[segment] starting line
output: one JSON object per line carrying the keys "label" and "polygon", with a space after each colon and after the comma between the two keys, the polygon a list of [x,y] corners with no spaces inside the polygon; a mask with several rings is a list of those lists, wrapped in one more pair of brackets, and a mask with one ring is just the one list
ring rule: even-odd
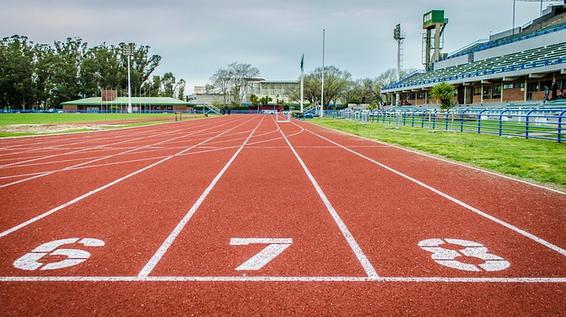
{"label": "starting line", "polygon": [[6,277],[0,277],[0,282],[366,282],[389,283],[566,283],[566,277],[555,277],[551,278],[535,277],[484,278],[446,277],[359,277],[337,276],[324,276],[302,277],[291,276],[287,277],[281,276],[258,276],[254,277],[244,276],[144,276],[140,277],[136,276],[101,276],[97,277],[93,276],[20,276]]}

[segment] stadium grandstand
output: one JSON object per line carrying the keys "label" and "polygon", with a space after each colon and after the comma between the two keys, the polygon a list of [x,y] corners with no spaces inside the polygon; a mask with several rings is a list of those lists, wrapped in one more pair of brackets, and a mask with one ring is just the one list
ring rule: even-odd
{"label": "stadium grandstand", "polygon": [[[522,27],[495,34],[486,41],[477,41],[451,54],[435,54],[435,58],[425,63],[425,70],[414,72],[383,88],[382,92],[391,104],[416,106],[431,105],[438,103],[429,94],[429,90],[438,83],[445,82],[454,85],[457,93],[456,100],[459,105],[498,105],[512,103],[541,103],[545,96],[545,91],[553,88],[559,91],[566,88],[566,4],[549,6],[541,16]],[[424,29],[427,23],[425,14]]]}

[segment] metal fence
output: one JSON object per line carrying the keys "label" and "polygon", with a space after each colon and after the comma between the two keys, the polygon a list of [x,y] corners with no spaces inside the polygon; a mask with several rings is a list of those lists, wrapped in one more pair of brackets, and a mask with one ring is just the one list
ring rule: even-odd
{"label": "metal fence", "polygon": [[560,106],[556,105],[551,107],[536,107],[526,108],[522,107],[497,109],[491,108],[457,108],[449,110],[431,109],[395,109],[368,111],[352,111],[344,110],[333,113],[333,117],[360,121],[360,122],[392,125],[398,127],[403,126],[423,128],[438,130],[477,133],[533,139],[549,140],[561,143],[566,141],[566,105]]}

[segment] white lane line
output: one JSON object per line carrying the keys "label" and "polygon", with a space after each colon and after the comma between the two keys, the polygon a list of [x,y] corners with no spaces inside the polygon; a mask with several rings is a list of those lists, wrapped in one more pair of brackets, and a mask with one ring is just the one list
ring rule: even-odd
{"label": "white lane line", "polygon": [[279,124],[275,122],[279,129],[279,131],[297,160],[300,164],[321,199],[344,237],[360,263],[368,277],[373,278],[379,277],[379,276],[371,263],[339,215],[327,197],[310,171],[302,159],[296,151],[285,135],[280,129]]}
{"label": "white lane line", "polygon": [[[21,162],[17,162],[0,166],[0,168],[16,165],[19,167],[21,163],[30,162],[62,155],[72,154],[77,152],[84,153],[98,150],[99,149],[104,149],[108,146],[130,142],[160,135],[174,134],[180,131],[205,125],[211,121],[206,120],[196,119],[197,120],[187,121],[187,124],[174,128],[174,129],[156,134],[154,133],[161,131],[161,127],[139,131],[134,139],[128,136],[132,133],[128,131],[120,132],[127,129],[124,129],[117,131],[105,131],[108,132],[115,132],[110,136],[104,136],[100,138],[92,138],[88,137],[77,139],[81,141],[70,143],[63,143],[65,144],[46,147],[41,147],[34,149],[13,153],[4,154],[0,156],[20,154],[30,152],[35,152],[46,149],[57,149],[61,146],[66,146],[70,145],[112,140],[120,140],[125,139],[125,140],[112,143],[89,147],[85,148],[75,149],[71,152],[37,157],[37,156],[28,157],[34,159]],[[167,123],[168,124],[181,124],[175,122]],[[143,127],[131,127],[134,128],[145,128]],[[195,124],[189,124],[195,122]],[[216,121],[215,119],[212,123]]]}
{"label": "white lane line", "polygon": [[[17,146],[16,150],[24,150],[24,151],[1,154],[0,153],[0,157],[18,154],[34,152],[42,152],[39,150],[54,149],[58,148],[61,146],[65,146],[77,144],[82,144],[91,142],[95,142],[103,140],[116,139],[120,139],[128,137],[129,131],[124,131],[124,133],[117,133],[126,130],[136,128],[145,128],[143,127],[129,127],[131,128],[126,128],[115,131],[108,130],[104,131],[91,131],[94,132],[109,132],[113,134],[110,136],[106,135],[99,138],[96,138],[100,135],[88,135],[85,137],[78,138],[74,138],[68,141],[78,141],[76,142],[59,144],[56,144],[61,142],[67,140],[63,138],[58,138],[54,140],[44,140],[39,142],[31,143],[25,143]],[[141,131],[137,131],[136,135],[142,136],[142,135],[146,137],[151,135],[155,131],[159,131],[159,127],[158,129],[154,129]],[[47,144],[52,144],[55,143],[55,145],[51,145],[44,147],[20,148],[23,146],[28,146],[38,144],[44,145]],[[67,134],[61,133],[56,136],[63,136]],[[38,139],[43,136],[31,136]],[[69,134],[77,134],[75,133],[66,133]],[[170,125],[176,122],[171,122]]]}
{"label": "white lane line", "polygon": [[476,208],[469,205],[435,188],[424,183],[405,174],[390,167],[371,158],[353,150],[325,137],[314,132],[306,128],[306,131],[323,139],[349,152],[373,163],[387,170],[437,194],[483,217],[488,219],[513,231],[546,247],[561,254],[561,255],[566,256],[566,251],[558,246],[551,243],[537,236],[519,228]]}
{"label": "white lane line", "polygon": [[125,154],[145,149],[154,145],[164,144],[175,140],[184,138],[215,128],[228,124],[230,122],[226,122],[226,123],[191,132],[183,135],[167,139],[151,144],[142,146],[117,153],[101,157],[84,162],[80,163],[70,166],[58,170],[50,171],[8,183],[0,185],[0,189],[14,185],[19,184],[46,176],[51,175],[58,172],[67,171],[86,165],[92,163]]}
{"label": "white lane line", "polygon": [[149,169],[161,164],[190,150],[198,146],[223,135],[250,121],[248,120],[238,125],[199,143],[191,146],[183,150],[137,170],[129,174],[104,185],[86,193],[67,202],[28,220],[13,227],[0,233],[0,238],[4,237],[31,224],[59,211],[60,210],[76,203],[103,190],[123,181],[131,177],[141,173]]}
{"label": "white lane line", "polygon": [[[113,134],[110,138],[115,139],[115,138],[126,137],[133,132],[127,130],[138,129],[141,131],[136,131],[136,135],[146,134],[149,135],[155,131],[160,131],[164,125],[180,124],[214,120],[216,118],[200,118],[196,119],[192,119],[182,122],[176,122],[174,121],[145,126],[135,126],[117,129],[118,130],[100,130],[76,133],[76,132],[52,134],[48,135],[35,135],[20,137],[8,137],[2,138],[2,140],[9,141],[19,141],[20,139],[25,143],[17,144],[5,147],[4,149],[21,149],[21,147],[39,144],[45,145],[46,144],[60,143],[61,140],[80,141],[72,144],[90,142],[97,139],[92,139],[99,136],[98,133],[103,133],[105,132]],[[0,157],[6,155],[11,155],[15,153],[11,153],[7,154],[0,154]],[[32,148],[30,150],[32,151],[43,148]],[[37,142],[28,142],[31,140],[41,140]],[[77,136],[71,139],[66,136]],[[102,136],[103,138],[108,139],[108,136]],[[63,143],[67,145],[71,143]]]}
{"label": "white lane line", "polygon": [[[22,164],[51,158],[61,156],[80,153],[84,153],[91,150],[96,150],[103,149],[107,146],[125,143],[145,139],[148,137],[146,135],[137,137],[110,143],[98,145],[90,147],[82,148],[71,151],[43,156],[26,159],[25,160],[7,164],[0,165],[0,170],[8,167],[18,167]],[[157,134],[159,136],[178,132],[178,129],[173,131],[168,131]]]}
{"label": "white lane line", "polygon": [[139,277],[147,277],[152,271],[167,251],[201,205],[209,194],[213,189],[224,174],[234,161],[255,132],[264,120],[263,116],[257,125],[221,170],[206,188],[193,205],[162,244],[156,252],[138,274]]}
{"label": "white lane line", "polygon": [[553,192],[559,194],[566,195],[566,192],[520,179],[505,175],[495,172],[458,162],[447,159],[422,152],[417,150],[406,148],[396,145],[383,142],[365,137],[342,131],[334,130],[326,127],[312,124],[318,127],[328,130],[334,133],[338,132],[345,135],[359,138],[376,143],[385,147],[390,147],[405,151],[436,160],[470,169],[502,178],[532,186],[541,189]]}
{"label": "white lane line", "polygon": [[137,276],[18,276],[14,277],[10,276],[0,277],[0,282],[302,282],[361,282],[384,283],[484,283],[525,284],[566,283],[566,277],[554,277],[550,278],[540,277],[501,277],[503,278],[491,277],[484,278],[464,277],[377,277],[373,278],[367,277],[345,276],[248,276],[150,276],[143,277]]}

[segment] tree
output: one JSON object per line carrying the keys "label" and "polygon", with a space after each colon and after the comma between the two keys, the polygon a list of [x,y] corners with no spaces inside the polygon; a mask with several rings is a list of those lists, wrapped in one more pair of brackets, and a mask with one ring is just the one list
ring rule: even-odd
{"label": "tree", "polygon": [[259,101],[261,105],[266,106],[272,101],[272,98],[268,96],[266,96],[259,98]]}
{"label": "tree", "polygon": [[15,36],[3,38],[0,44],[0,100],[2,106],[15,107],[24,107],[28,104],[33,103],[33,65],[34,61],[33,44],[27,37],[15,35]]}
{"label": "tree", "polygon": [[216,73],[212,75],[211,80],[212,84],[215,88],[219,89],[223,96],[223,106],[225,107],[228,101],[229,101],[230,87],[230,75],[228,70],[224,69],[220,69],[216,71]]}
{"label": "tree", "polygon": [[441,109],[446,109],[451,108],[454,104],[455,89],[453,85],[442,82],[432,87],[431,91],[431,95],[438,100],[441,104]]}
{"label": "tree", "polygon": [[[64,101],[93,96],[99,96],[102,89],[127,90],[127,58],[123,53],[124,43],[108,46],[104,43],[98,46],[90,47],[79,38],[68,38],[64,41],[55,41],[53,45],[41,44],[33,44],[27,37],[16,35],[0,39],[0,102],[3,106],[16,107],[35,106],[50,107]],[[161,56],[149,54],[149,46],[137,46],[133,43],[134,51],[131,61],[131,69],[132,89],[134,93],[141,89],[150,87],[150,77],[159,64]],[[179,80],[176,92],[181,88],[182,84]]]}
{"label": "tree", "polygon": [[[334,66],[325,66],[324,102],[326,106],[332,103],[335,104],[346,96],[351,83],[351,74],[347,71],[342,71]],[[318,67],[312,73],[306,74],[304,78],[304,99],[312,104],[319,104],[321,99],[322,68]],[[299,86],[291,93],[290,99],[297,101],[300,101],[300,97]]]}
{"label": "tree", "polygon": [[177,99],[182,100],[186,99],[185,98],[185,89],[186,83],[184,79],[181,79],[177,82],[175,90],[177,98]]}
{"label": "tree", "polygon": [[228,67],[228,73],[230,77],[230,82],[232,91],[233,103],[240,104],[242,95],[249,83],[251,81],[258,77],[260,73],[258,69],[250,64],[248,64],[233,62]]}
{"label": "tree", "polygon": [[260,73],[258,69],[250,64],[246,64],[234,62],[227,66],[227,68],[220,68],[214,73],[210,79],[214,87],[220,90],[223,96],[224,105],[225,107],[227,103],[240,104],[242,97],[242,95],[249,83],[260,75]]}
{"label": "tree", "polygon": [[348,89],[344,94],[345,103],[364,104],[377,104],[382,102],[380,93],[381,87],[377,79],[364,78],[355,81],[351,81],[349,85]]}
{"label": "tree", "polygon": [[259,97],[254,94],[250,95],[249,99],[253,106],[258,106],[259,104]]}
{"label": "tree", "polygon": [[169,97],[174,97],[175,88],[175,84],[176,80],[174,76],[171,72],[164,73],[161,79],[162,89],[162,93],[161,91],[160,96]]}

